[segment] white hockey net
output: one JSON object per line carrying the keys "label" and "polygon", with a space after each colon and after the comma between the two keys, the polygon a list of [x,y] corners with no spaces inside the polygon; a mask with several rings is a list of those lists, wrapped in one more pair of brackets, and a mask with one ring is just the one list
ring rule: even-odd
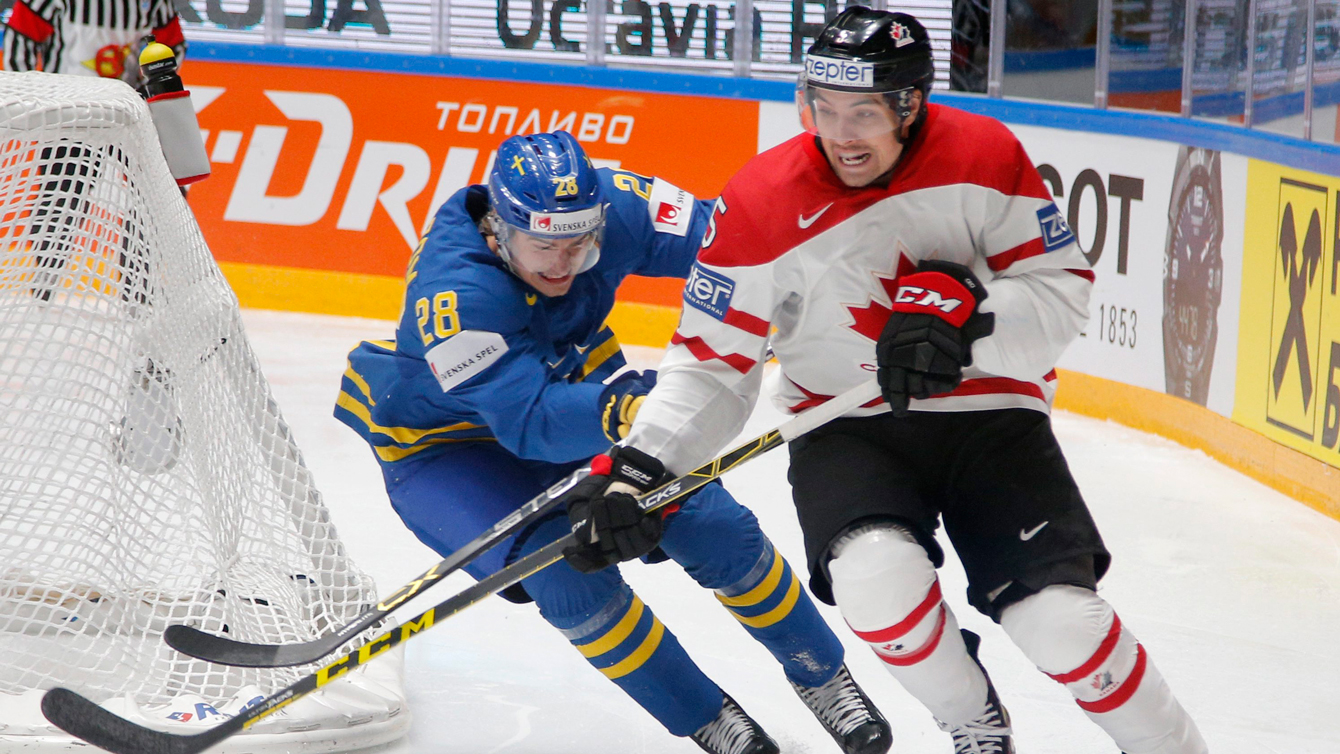
{"label": "white hockey net", "polygon": [[[254,643],[307,641],[346,623],[375,601],[375,586],[347,557],[242,330],[238,305],[168,171],[146,106],[130,88],[116,81],[35,73],[0,73],[0,750],[10,743],[59,747],[66,740],[35,711],[41,689],[68,686],[139,721],[167,729],[206,725],[314,669],[233,669],[188,659],[161,642],[163,628],[179,622]],[[303,752],[348,749],[394,740],[408,725],[396,661],[370,664],[347,684],[336,684],[262,721],[221,751],[289,749],[301,738]]]}

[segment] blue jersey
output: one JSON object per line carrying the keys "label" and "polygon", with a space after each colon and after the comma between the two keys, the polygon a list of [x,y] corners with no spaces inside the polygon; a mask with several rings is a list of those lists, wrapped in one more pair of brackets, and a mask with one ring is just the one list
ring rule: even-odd
{"label": "blue jersey", "polygon": [[559,463],[585,459],[610,447],[601,420],[602,381],[625,364],[619,344],[604,322],[613,308],[616,289],[627,275],[686,278],[712,213],[712,207],[664,181],[603,168],[597,172],[609,207],[599,261],[593,268],[576,276],[567,295],[545,298],[512,273],[486,243],[477,226],[489,206],[484,186],[463,188],[442,205],[408,264],[406,298],[394,341],[365,341],[351,352],[334,415],[369,441],[382,463],[392,463],[449,443],[496,441],[517,457]]}

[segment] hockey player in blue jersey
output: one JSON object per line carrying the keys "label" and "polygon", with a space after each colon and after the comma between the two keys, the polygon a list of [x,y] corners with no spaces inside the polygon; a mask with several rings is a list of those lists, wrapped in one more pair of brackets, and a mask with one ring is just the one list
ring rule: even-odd
{"label": "hockey player in blue jersey", "polygon": [[[351,352],[335,414],[369,441],[379,460],[392,505],[412,533],[444,558],[593,457],[593,473],[604,472],[646,490],[655,479],[633,479],[646,457],[617,447],[655,379],[655,372],[618,371],[627,365],[611,330],[605,326],[619,284],[628,274],[683,278],[689,273],[713,206],[660,179],[592,166],[575,139],[563,132],[510,137],[499,147],[487,186],[468,186],[444,202],[408,264],[406,299],[394,341],[363,342]],[[707,589],[778,659],[789,682],[847,754],[884,754],[891,744],[890,728],[844,667],[842,648],[786,561],[763,535],[753,514],[713,483],[665,518],[648,519],[619,510],[581,511],[573,517],[636,522],[603,539],[570,551],[566,558],[503,593],[514,602],[530,601],[597,668],[677,736],[690,736],[704,750],[718,754],[774,754],[779,748],[745,712],[695,665],[673,635],[621,578],[615,562],[649,553],[656,545]],[[568,516],[560,511],[475,559],[464,570],[480,579],[571,531]]]}

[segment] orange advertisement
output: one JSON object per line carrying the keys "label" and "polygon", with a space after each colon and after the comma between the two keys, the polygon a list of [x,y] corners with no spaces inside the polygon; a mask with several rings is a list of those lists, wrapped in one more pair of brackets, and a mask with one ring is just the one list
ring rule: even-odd
{"label": "orange advertisement", "polygon": [[[756,153],[758,103],[744,100],[634,92],[574,86],[380,72],[192,61],[182,71],[197,108],[214,174],[190,190],[189,201],[213,253],[229,275],[244,305],[394,318],[400,300],[391,293],[432,210],[463,185],[483,182],[498,144],[509,135],[564,129],[574,134],[595,163],[663,177],[701,197],[714,197],[733,173]],[[621,297],[656,304],[675,303],[677,287],[634,280]],[[364,301],[370,295],[395,298],[390,303]]]}

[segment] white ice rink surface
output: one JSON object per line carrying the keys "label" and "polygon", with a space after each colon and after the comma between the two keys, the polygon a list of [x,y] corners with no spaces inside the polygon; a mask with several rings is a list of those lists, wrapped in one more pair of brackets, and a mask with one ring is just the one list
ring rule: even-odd
{"label": "white ice rink surface", "polygon": [[[1115,561],[1100,591],[1142,641],[1216,754],[1334,754],[1340,746],[1340,524],[1188,448],[1114,424],[1058,412],[1053,424]],[[515,606],[494,597],[407,643],[406,680],[414,722],[407,739],[382,750],[399,754],[689,754],[700,750],[688,740],[674,738],[586,662],[528,606]],[[374,457],[358,436],[331,416],[347,351],[360,339],[392,336],[391,322],[252,311],[244,317],[260,361],[353,558],[388,594],[439,559],[404,529],[388,504]],[[788,754],[837,754],[838,749],[791,691],[774,661],[711,596],[672,563],[650,566],[637,563],[623,567],[628,580],[712,678],[741,702]],[[944,590],[962,625],[983,635],[982,658],[1013,717],[1018,749],[1022,754],[1114,754],[1115,746],[1080,712],[1064,689],[1035,670],[992,622],[966,606],[962,569],[953,557],[940,573]],[[893,725],[895,754],[947,754],[952,748],[926,711],[898,686],[869,651],[845,628],[835,607],[819,606],[846,646],[851,671]],[[786,453],[780,449],[726,476],[727,487],[761,519],[764,529],[791,562],[803,569],[804,555],[785,477]],[[410,607],[421,611],[470,582],[459,574]],[[783,419],[763,400],[745,432],[750,437]],[[643,348],[636,355],[650,365],[657,353]]]}

